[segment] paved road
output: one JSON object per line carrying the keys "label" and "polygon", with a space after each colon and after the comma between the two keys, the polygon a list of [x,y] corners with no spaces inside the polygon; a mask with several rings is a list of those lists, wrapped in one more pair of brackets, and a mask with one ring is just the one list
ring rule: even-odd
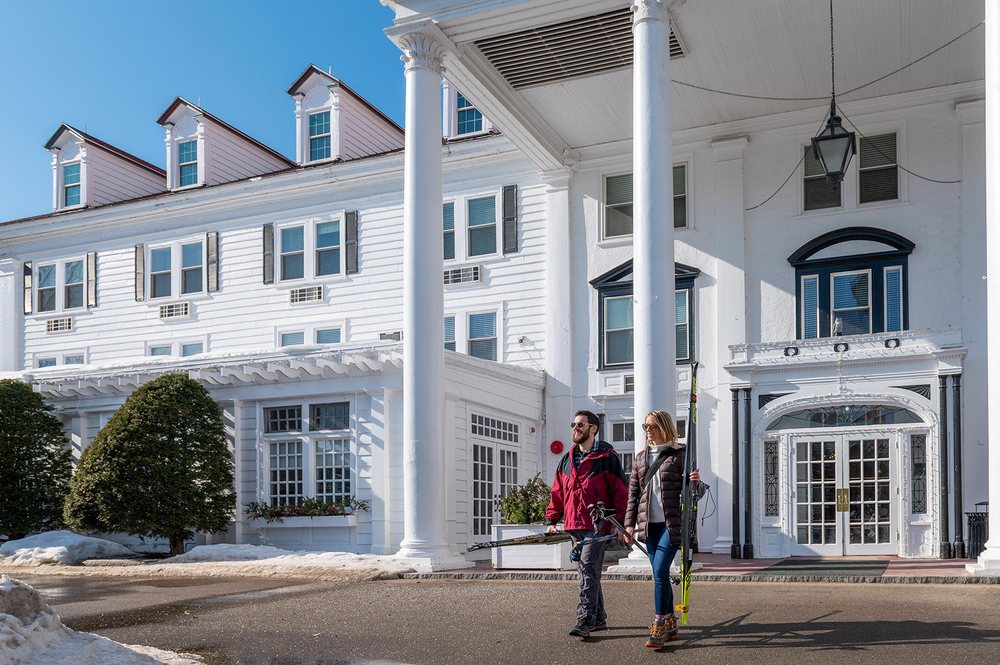
{"label": "paved road", "polygon": [[403,580],[343,584],[272,580],[21,577],[40,590],[70,627],[103,635],[118,641],[199,653],[212,665],[384,664],[603,663],[625,660],[630,663],[846,664],[882,662],[910,665],[925,663],[1000,664],[1000,587],[993,585],[911,585],[700,583],[695,587],[691,624],[665,652],[657,653],[643,648],[650,603],[648,582],[605,582],[611,629],[584,643],[568,636],[577,589],[572,582]]}

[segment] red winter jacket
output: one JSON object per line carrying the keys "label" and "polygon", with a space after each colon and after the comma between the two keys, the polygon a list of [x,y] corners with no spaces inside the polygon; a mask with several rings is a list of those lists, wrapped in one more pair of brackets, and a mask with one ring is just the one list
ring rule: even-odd
{"label": "red winter jacket", "polygon": [[[592,451],[584,456],[579,467],[573,465],[573,447],[562,459],[556,472],[552,488],[551,500],[546,512],[546,525],[555,525],[562,519],[564,530],[593,530],[593,524],[588,506],[602,501],[606,508],[614,508],[616,517],[620,522],[624,519],[628,496],[628,491],[624,481],[620,458],[611,445],[602,441],[596,441]],[[609,534],[614,528],[606,523],[602,530]]]}

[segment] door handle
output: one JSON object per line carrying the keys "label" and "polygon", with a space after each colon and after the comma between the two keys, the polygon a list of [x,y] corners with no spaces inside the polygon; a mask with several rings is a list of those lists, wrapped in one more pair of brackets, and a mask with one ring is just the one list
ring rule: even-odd
{"label": "door handle", "polygon": [[839,512],[845,512],[849,511],[849,490],[845,488],[838,488],[836,491],[836,510]]}

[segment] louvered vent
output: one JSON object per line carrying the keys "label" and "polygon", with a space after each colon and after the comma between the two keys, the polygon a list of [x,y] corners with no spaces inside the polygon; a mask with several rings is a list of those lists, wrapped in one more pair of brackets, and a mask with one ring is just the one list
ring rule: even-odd
{"label": "louvered vent", "polygon": [[379,334],[379,340],[382,341],[397,341],[397,342],[402,340],[402,331],[394,331],[392,332],[384,332]]}
{"label": "louvered vent", "polygon": [[[632,12],[627,8],[597,15],[476,41],[476,46],[513,88],[517,89],[596,74],[601,72],[630,67],[633,61]],[[672,59],[684,56],[687,52],[671,26],[669,38],[669,52]]]}
{"label": "louvered vent", "polygon": [[160,305],[159,310],[159,319],[167,319],[187,317],[190,315],[190,305],[186,302],[178,303]]}
{"label": "louvered vent", "polygon": [[470,266],[446,270],[444,272],[444,284],[447,285],[481,281],[481,266]]}
{"label": "louvered vent", "polygon": [[46,332],[51,333],[70,332],[72,329],[72,318],[61,318],[57,319],[51,319],[46,322]]}
{"label": "louvered vent", "polygon": [[293,304],[315,301],[319,301],[323,299],[323,286],[313,286],[311,287],[305,287],[294,289],[290,291],[290,303]]}

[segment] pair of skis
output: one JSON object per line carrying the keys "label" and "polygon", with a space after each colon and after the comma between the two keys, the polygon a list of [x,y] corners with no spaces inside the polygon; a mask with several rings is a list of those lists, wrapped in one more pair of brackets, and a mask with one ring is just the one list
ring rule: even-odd
{"label": "pair of skis", "polygon": [[675,604],[675,610],[680,613],[682,625],[687,625],[690,602],[690,591],[693,566],[693,556],[697,541],[696,527],[697,497],[694,486],[690,479],[691,472],[697,468],[696,434],[697,430],[697,374],[699,362],[691,362],[691,382],[687,431],[687,443],[685,447],[685,460],[680,501],[681,519],[680,574],[680,602]]}
{"label": "pair of skis", "polygon": [[569,541],[574,542],[570,554],[570,560],[574,562],[579,561],[584,546],[592,543],[609,541],[617,538],[617,534],[604,534],[581,538],[576,538],[566,531],[558,531],[554,533],[534,534],[513,538],[476,543],[468,547],[467,551],[475,551],[488,548],[539,544],[543,545],[556,544]]}

